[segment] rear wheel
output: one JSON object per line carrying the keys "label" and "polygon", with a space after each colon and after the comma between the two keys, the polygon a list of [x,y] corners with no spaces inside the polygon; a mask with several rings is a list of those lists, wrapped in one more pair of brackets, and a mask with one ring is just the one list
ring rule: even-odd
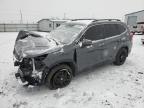
{"label": "rear wheel", "polygon": [[114,62],[112,62],[116,65],[120,65],[124,64],[125,61],[127,57],[128,53],[127,49],[123,48],[119,50],[117,54]]}
{"label": "rear wheel", "polygon": [[54,67],[50,72],[47,77],[46,80],[46,85],[51,89],[63,88],[64,87],[68,85],[69,85],[70,81],[71,83],[72,75],[72,69],[67,65],[61,65]]}

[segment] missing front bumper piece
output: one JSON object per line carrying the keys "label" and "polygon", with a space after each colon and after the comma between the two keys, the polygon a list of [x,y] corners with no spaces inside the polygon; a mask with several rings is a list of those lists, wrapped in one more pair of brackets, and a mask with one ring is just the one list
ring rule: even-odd
{"label": "missing front bumper piece", "polygon": [[39,60],[41,59],[35,58],[24,58],[22,62],[20,63],[19,68],[16,74],[15,75],[15,76],[17,79],[21,79],[22,84],[23,83],[28,82],[28,85],[40,85],[42,82],[42,76],[43,70],[45,66],[43,62],[41,61]]}

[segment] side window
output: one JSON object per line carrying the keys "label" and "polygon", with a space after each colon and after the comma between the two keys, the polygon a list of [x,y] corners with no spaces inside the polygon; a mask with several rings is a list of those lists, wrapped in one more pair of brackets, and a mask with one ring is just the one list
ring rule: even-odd
{"label": "side window", "polygon": [[84,37],[85,39],[92,40],[92,41],[96,40],[103,39],[103,25],[96,25],[91,27],[85,32]]}
{"label": "side window", "polygon": [[119,24],[118,26],[119,28],[119,32],[120,34],[126,31],[126,28],[122,25]]}
{"label": "side window", "polygon": [[120,34],[119,31],[119,29],[118,24],[105,24],[104,27],[104,34],[105,38],[106,38],[118,35]]}

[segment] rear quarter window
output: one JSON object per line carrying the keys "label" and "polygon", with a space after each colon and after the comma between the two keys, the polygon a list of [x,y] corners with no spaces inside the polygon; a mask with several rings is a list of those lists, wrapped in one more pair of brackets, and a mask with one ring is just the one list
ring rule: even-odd
{"label": "rear quarter window", "polygon": [[122,24],[104,24],[104,32],[105,38],[112,37],[118,35],[119,35],[124,32],[126,31],[125,25],[124,27]]}

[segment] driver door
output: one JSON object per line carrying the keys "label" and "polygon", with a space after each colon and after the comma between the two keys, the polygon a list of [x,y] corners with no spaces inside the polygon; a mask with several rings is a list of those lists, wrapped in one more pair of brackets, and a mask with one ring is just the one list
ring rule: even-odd
{"label": "driver door", "polygon": [[[94,25],[90,27],[89,27],[81,38],[83,38],[79,40],[82,40],[79,44],[81,43],[82,45],[79,46],[79,48],[78,46],[76,50],[77,54],[77,60],[78,70],[80,71],[84,69],[85,68],[87,68],[103,61],[103,57],[102,56],[104,48],[104,42],[103,29],[103,25]],[[85,46],[84,44],[83,46],[83,42],[85,39],[90,40],[92,41],[91,45],[87,45]]]}

